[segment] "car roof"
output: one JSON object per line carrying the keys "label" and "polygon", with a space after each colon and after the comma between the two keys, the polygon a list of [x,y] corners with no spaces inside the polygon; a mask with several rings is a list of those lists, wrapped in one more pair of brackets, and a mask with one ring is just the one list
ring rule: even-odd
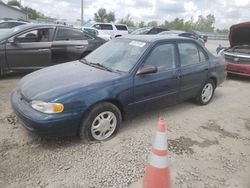
{"label": "car roof", "polygon": [[62,27],[74,29],[78,29],[70,26],[58,24],[40,24],[28,23],[30,24],[21,25],[23,26],[19,26],[17,27],[22,27],[24,29],[34,28],[41,27]]}
{"label": "car roof", "polygon": [[164,40],[178,40],[182,39],[184,40],[188,40],[195,41],[192,39],[188,39],[190,38],[183,37],[176,35],[125,35],[123,36],[118,38],[120,38],[133,40],[137,40],[147,42],[153,43],[154,42]]}

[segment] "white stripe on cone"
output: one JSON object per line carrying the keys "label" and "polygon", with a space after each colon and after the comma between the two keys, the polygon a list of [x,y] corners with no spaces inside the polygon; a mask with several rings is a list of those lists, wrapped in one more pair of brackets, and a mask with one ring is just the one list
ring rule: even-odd
{"label": "white stripe on cone", "polygon": [[152,152],[151,153],[149,157],[149,164],[157,168],[167,168],[169,166],[168,157],[166,156],[159,156],[155,154]]}
{"label": "white stripe on cone", "polygon": [[156,134],[155,139],[153,144],[153,148],[159,150],[167,150],[168,146],[167,141],[167,133],[165,132],[161,132],[157,131]]}

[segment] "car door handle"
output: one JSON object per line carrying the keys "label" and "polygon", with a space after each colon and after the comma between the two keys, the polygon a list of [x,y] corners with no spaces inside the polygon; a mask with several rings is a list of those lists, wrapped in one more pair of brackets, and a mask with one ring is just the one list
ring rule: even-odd
{"label": "car door handle", "polygon": [[82,49],[86,46],[77,46],[74,48],[78,49]]}
{"label": "car door handle", "polygon": [[48,49],[38,49],[38,52],[48,52],[50,50]]}

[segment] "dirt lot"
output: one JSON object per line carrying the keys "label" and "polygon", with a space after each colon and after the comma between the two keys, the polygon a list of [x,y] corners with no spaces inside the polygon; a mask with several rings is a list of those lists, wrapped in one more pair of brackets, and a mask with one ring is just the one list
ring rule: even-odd
{"label": "dirt lot", "polygon": [[[171,153],[171,174],[174,187],[189,188],[187,187],[202,188],[231,187],[250,188],[250,182],[249,176],[250,170],[250,79],[235,77],[231,77],[221,86],[217,88],[213,101],[208,106],[197,106],[191,102],[187,102],[171,107],[147,113],[130,120],[124,122],[119,134],[114,138],[106,142],[88,145],[84,144],[77,138],[63,138],[51,139],[41,138],[26,131],[19,123],[10,106],[9,95],[13,88],[17,87],[19,79],[24,75],[14,75],[0,80],[0,187],[101,187],[114,188],[123,187],[138,187],[140,184],[152,139],[159,116],[163,116],[167,118],[169,126],[169,145]],[[214,41],[209,41],[207,47],[214,52],[217,45],[224,42]]]}

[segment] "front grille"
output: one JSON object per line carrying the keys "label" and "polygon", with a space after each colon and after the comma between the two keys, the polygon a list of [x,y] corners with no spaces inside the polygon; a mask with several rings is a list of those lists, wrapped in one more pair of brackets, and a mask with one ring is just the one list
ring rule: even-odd
{"label": "front grille", "polygon": [[241,57],[232,55],[224,54],[225,59],[228,63],[237,64],[245,64],[250,65],[250,56],[249,58],[245,57]]}

